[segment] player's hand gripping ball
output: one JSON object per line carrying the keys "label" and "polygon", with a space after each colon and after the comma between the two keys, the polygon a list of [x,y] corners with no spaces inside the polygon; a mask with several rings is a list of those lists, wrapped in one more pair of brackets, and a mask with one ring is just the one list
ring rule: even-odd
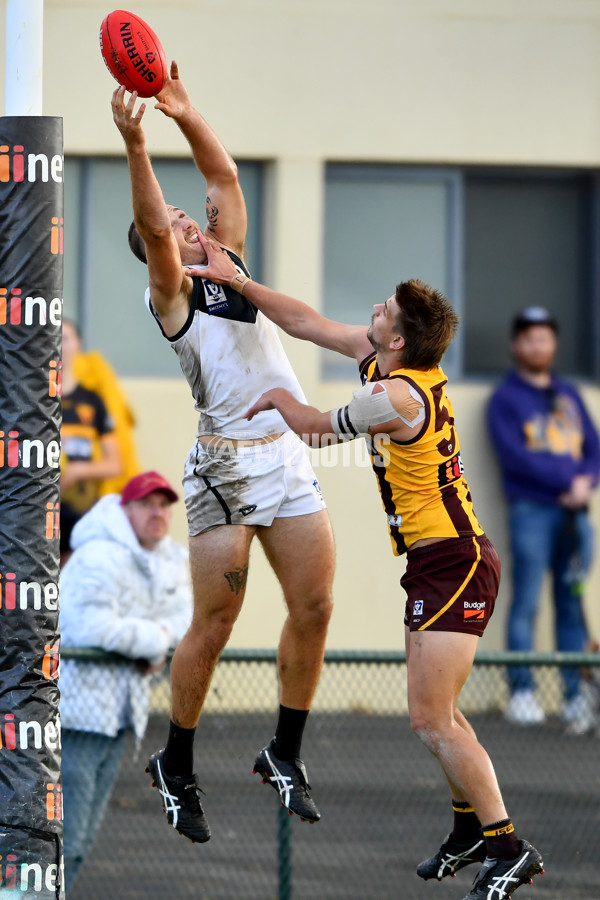
{"label": "player's hand gripping ball", "polygon": [[101,24],[100,33],[100,48],[106,66],[115,79],[130,92],[136,91],[141,98],[153,97],[160,92],[164,86],[168,73],[166,58],[162,45],[155,33],[144,21],[135,14],[122,10],[115,10],[107,15]]}

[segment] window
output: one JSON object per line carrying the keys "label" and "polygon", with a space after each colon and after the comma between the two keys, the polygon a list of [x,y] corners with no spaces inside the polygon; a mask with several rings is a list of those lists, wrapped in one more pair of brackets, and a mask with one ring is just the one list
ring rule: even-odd
{"label": "window", "polygon": [[[120,376],[181,376],[178,360],[161,335],[158,327],[144,306],[144,293],[147,286],[147,268],[129,251],[127,232],[132,219],[131,192],[126,159],[95,159],[70,157],[65,161],[65,259],[64,282],[65,315],[79,323],[86,349],[100,350]],[[202,224],[206,221],[204,181],[191,160],[153,159],[153,165],[167,201],[186,210]],[[245,194],[248,211],[247,261],[255,277],[261,276],[262,164],[247,162],[238,165],[240,180]]]}
{"label": "window", "polygon": [[529,173],[467,173],[465,177],[465,311],[464,322],[465,372],[497,376],[511,365],[508,346],[510,322],[518,311],[528,305],[544,306],[554,313],[560,325],[560,337],[556,363],[558,370],[577,376],[591,376],[595,368],[593,319],[592,216],[594,197],[593,179],[588,174],[570,173]]}
{"label": "window", "polygon": [[[457,233],[452,226],[457,217],[460,199],[458,176],[449,171],[407,169],[395,166],[357,166],[336,164],[327,166],[325,234],[324,313],[327,317],[352,324],[369,324],[373,304],[385,301],[395,290],[395,286],[401,281],[416,277],[446,292],[460,311],[460,294],[457,282],[457,253],[452,242]],[[357,377],[356,364],[334,353],[323,351],[323,374],[326,379]],[[455,370],[457,344],[450,349],[444,362],[446,369]]]}
{"label": "window", "polygon": [[[594,248],[598,198],[594,172],[509,169],[449,169],[334,164],[327,167],[325,236],[324,315],[353,324],[368,323],[373,303],[389,297],[398,281],[416,277],[446,292],[461,317],[460,333],[442,361],[448,375],[495,377],[509,367],[508,334],[512,316],[525,305],[545,305],[554,313],[562,327],[557,367],[566,374],[585,377],[598,376],[600,339],[597,312],[597,277]],[[325,379],[356,378],[356,365],[323,350],[323,372]]]}

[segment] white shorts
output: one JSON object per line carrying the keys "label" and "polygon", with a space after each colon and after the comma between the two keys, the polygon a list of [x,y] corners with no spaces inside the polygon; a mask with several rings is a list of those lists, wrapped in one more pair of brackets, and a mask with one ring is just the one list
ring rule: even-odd
{"label": "white shorts", "polygon": [[183,483],[189,534],[196,535],[220,525],[233,524],[270,526],[274,519],[310,514],[326,508],[318,481],[309,460],[307,448],[294,432],[288,431],[277,439],[266,443],[237,446],[223,439],[215,438],[212,446],[197,439],[186,461]]}

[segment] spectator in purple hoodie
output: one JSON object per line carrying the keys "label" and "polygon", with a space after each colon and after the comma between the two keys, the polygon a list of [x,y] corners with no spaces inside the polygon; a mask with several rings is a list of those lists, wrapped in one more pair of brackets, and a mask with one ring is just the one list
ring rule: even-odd
{"label": "spectator in purple hoodie", "polygon": [[[508,650],[531,651],[542,580],[547,572],[552,573],[556,644],[558,651],[583,651],[588,639],[582,605],[583,580],[592,562],[593,534],[586,510],[600,472],[600,446],[597,432],[576,388],[553,373],[552,366],[557,346],[558,324],[550,313],[540,307],[525,308],[512,322],[511,351],[516,364],[491,397],[488,409],[488,424],[494,449],[498,458],[507,502],[512,558],[512,600],[508,620]],[[511,694],[504,716],[513,723],[530,725],[542,722],[546,715],[536,695],[533,674],[527,666],[514,666],[508,672]],[[563,718],[572,732],[581,733],[593,727],[590,703],[576,668],[563,668],[564,695]]]}

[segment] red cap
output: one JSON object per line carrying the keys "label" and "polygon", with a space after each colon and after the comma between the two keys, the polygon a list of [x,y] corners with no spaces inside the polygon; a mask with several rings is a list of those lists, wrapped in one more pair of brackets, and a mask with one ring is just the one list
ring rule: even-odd
{"label": "red cap", "polygon": [[174,490],[166,479],[156,471],[149,471],[138,475],[131,478],[124,488],[121,495],[121,505],[124,505],[131,501],[141,500],[153,492],[158,491],[165,493],[169,500],[173,503],[179,499],[178,495]]}

